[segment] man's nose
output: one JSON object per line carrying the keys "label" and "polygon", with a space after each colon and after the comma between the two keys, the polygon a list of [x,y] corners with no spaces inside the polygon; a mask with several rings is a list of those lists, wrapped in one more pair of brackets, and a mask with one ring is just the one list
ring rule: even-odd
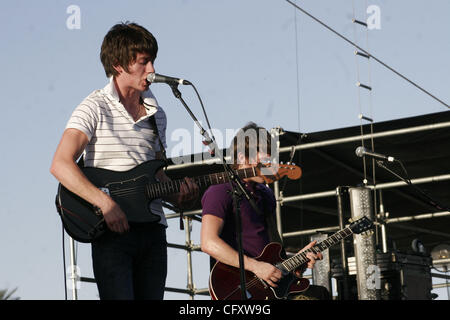
{"label": "man's nose", "polygon": [[154,73],[155,71],[153,64],[151,61],[149,61],[146,66],[146,71],[149,73]]}

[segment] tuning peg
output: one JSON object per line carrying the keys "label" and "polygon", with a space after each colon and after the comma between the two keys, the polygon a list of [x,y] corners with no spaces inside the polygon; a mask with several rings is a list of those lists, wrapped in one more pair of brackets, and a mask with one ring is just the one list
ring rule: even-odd
{"label": "tuning peg", "polygon": [[374,232],[372,231],[374,230],[367,230],[369,231],[365,231],[361,234],[363,235],[361,236],[368,237],[372,236]]}
{"label": "tuning peg", "polygon": [[297,164],[293,163],[291,164],[294,166]]}
{"label": "tuning peg", "polygon": [[353,223],[354,221],[354,219],[352,218],[350,218],[348,219],[349,223]]}
{"label": "tuning peg", "polygon": [[282,165],[285,163],[282,161],[279,163]]}

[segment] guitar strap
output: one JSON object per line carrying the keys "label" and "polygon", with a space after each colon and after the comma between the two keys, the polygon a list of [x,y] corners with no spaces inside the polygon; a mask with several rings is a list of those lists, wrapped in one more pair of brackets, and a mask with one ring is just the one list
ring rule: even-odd
{"label": "guitar strap", "polygon": [[[154,115],[153,115],[149,117],[149,120],[150,124],[154,131],[154,133],[157,137],[160,148],[161,154],[162,152],[163,159],[165,162],[165,166],[166,168],[168,164],[168,160],[166,155],[166,151],[160,137],[155,117]],[[180,230],[184,230],[183,217],[183,210],[179,208],[180,220]]]}
{"label": "guitar strap", "polygon": [[275,242],[279,243],[283,245],[283,242],[277,228],[275,217],[272,210],[270,210],[271,206],[266,198],[267,197],[263,197],[264,205],[264,218],[267,230],[268,230],[269,238],[271,242]]}
{"label": "guitar strap", "polygon": [[272,210],[270,210],[271,206],[267,198],[263,196],[264,206],[264,218],[270,241],[280,243],[282,246],[281,256],[284,260],[287,256],[284,248],[283,241],[278,231],[276,222],[275,217]]}
{"label": "guitar strap", "polygon": [[149,121],[151,126],[154,130],[154,133],[157,137],[161,152],[163,156],[163,159],[166,163],[166,167],[168,162],[166,154],[166,151],[160,137],[156,122],[155,117],[154,115],[153,115],[149,117]]}

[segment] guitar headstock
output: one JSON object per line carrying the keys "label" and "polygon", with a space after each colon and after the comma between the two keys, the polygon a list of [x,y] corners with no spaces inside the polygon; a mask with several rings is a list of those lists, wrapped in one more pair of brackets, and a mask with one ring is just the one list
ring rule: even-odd
{"label": "guitar headstock", "polygon": [[352,231],[355,234],[359,234],[368,231],[372,229],[374,225],[372,221],[365,216],[364,216],[351,223],[349,227]]}
{"label": "guitar headstock", "polygon": [[302,171],[300,167],[294,164],[276,164],[266,163],[264,164],[260,164],[256,167],[257,175],[263,178],[266,184],[268,184],[278,180],[285,176],[292,180],[296,180],[300,178],[302,174]]}

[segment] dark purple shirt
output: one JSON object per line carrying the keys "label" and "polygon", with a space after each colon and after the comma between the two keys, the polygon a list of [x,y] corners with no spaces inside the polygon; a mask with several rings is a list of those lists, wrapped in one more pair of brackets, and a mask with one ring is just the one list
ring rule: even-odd
{"label": "dark purple shirt", "polygon": [[[207,189],[202,198],[202,215],[210,214],[218,217],[224,220],[224,225],[220,237],[228,244],[232,247],[237,250],[237,244],[235,228],[235,217],[232,196],[228,191],[232,190],[229,182],[224,184],[214,185]],[[264,248],[270,241],[266,227],[264,217],[259,215],[251,206],[247,200],[243,199],[240,206],[242,223],[242,240],[244,252],[247,255],[253,257],[259,256]],[[276,203],[274,195],[271,189],[262,184],[252,183],[246,183],[246,188],[249,192],[253,196],[258,207],[264,213],[264,206],[268,206],[268,212],[274,215]]]}

